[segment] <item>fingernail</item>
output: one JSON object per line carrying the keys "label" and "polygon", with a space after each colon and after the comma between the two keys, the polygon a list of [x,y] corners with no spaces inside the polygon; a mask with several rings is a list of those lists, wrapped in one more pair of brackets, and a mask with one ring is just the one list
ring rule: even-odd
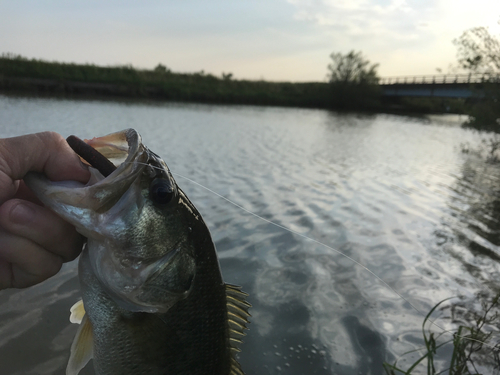
{"label": "fingernail", "polygon": [[11,210],[10,215],[11,222],[12,221],[19,224],[26,224],[31,222],[35,217],[36,213],[34,209],[30,206],[26,204],[20,203],[16,204]]}
{"label": "fingernail", "polygon": [[86,165],[77,155],[78,163],[78,164],[81,170],[82,170],[86,173],[82,174],[81,172],[78,172],[78,175],[80,175],[76,178],[75,179],[83,183],[86,183],[88,180],[90,176],[88,165]]}

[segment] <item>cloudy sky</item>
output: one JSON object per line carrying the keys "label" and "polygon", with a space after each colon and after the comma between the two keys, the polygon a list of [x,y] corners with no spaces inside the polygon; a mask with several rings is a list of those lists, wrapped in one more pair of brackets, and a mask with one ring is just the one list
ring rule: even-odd
{"label": "cloudy sky", "polygon": [[500,0],[212,0],[146,0],[142,1],[122,0],[50,0],[40,1],[18,0],[0,0],[0,53],[10,52],[31,58],[103,65],[120,65],[129,64],[141,68],[152,68],[160,62],[176,72],[191,72],[203,70],[216,75],[229,71],[237,78],[283,81],[325,81],[330,52],[361,50],[369,60],[380,64],[379,70],[380,76],[435,74],[437,67],[447,71],[450,64],[455,63],[456,49],[451,42],[466,29],[477,26],[488,26],[493,34],[500,35]]}

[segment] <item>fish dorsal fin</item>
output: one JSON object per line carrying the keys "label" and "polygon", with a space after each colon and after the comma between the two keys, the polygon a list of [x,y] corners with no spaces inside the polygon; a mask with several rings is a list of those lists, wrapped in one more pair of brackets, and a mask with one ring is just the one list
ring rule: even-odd
{"label": "fish dorsal fin", "polygon": [[248,310],[251,305],[246,301],[247,293],[241,291],[241,287],[234,285],[226,284],[226,301],[229,330],[229,342],[231,354],[231,364],[230,375],[245,375],[239,363],[236,358],[236,354],[240,351],[239,346],[242,342],[242,337],[246,335],[244,331],[247,329],[248,319],[249,315]]}
{"label": "fish dorsal fin", "polygon": [[93,335],[92,326],[90,321],[85,313],[84,305],[82,300],[75,303],[71,309],[70,322],[80,324],[71,347],[70,358],[67,366],[66,375],[77,375],[93,356]]}

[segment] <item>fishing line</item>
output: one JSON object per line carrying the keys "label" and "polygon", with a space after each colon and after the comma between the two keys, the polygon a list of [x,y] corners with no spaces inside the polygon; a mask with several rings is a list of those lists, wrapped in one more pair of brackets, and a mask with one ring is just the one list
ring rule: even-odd
{"label": "fishing line", "polygon": [[[267,219],[249,210],[244,207],[203,185],[187,177],[180,174],[171,172],[172,175],[180,177],[206,190],[231,204],[249,214],[274,226],[287,231],[333,251],[338,254],[346,258],[372,275],[390,290],[402,299],[417,312],[422,316],[426,315],[416,307],[412,303],[380,277],[367,267],[362,264],[351,257],[322,242],[310,237]],[[471,341],[477,342],[494,349],[496,347],[479,340],[458,335],[452,331],[446,329],[442,327],[433,320],[427,320],[433,325],[440,329],[443,333],[447,333]],[[454,299],[458,297],[450,297]]]}
{"label": "fishing line", "polygon": [[[410,305],[410,306],[420,314],[424,314],[404,297],[380,277],[368,268],[362,264],[351,257],[332,247],[326,244],[305,235],[286,227],[282,225],[269,220],[257,214],[234,202],[218,193],[203,185],[189,178],[184,176],[177,173],[171,173],[174,175],[185,179],[195,184],[212,193],[249,214],[277,227],[290,232],[296,235],[311,241],[326,248],[331,250],[340,255],[343,256],[357,265],[368,272],[381,282],[388,288]],[[446,330],[440,327],[436,325],[444,331]]]}
{"label": "fishing line", "polygon": [[[366,266],[357,261],[351,257],[332,247],[326,244],[287,227],[267,219],[251,211],[211,189],[187,177],[180,174],[171,172],[172,175],[180,177],[206,190],[236,207],[253,216],[267,223],[296,235],[326,248],[346,258],[369,273],[395,294],[403,300],[421,316],[425,317],[426,315],[415,306],[406,298],[375,273]],[[496,346],[473,338],[462,336],[450,330],[445,329],[435,322],[438,318],[434,320],[428,320],[431,324],[440,329],[443,333],[447,333],[466,340],[480,343],[495,350]],[[146,165],[161,170],[162,168],[139,162],[135,162],[136,163]],[[451,297],[448,299],[459,298],[457,297]],[[132,164],[133,162],[128,162]]]}

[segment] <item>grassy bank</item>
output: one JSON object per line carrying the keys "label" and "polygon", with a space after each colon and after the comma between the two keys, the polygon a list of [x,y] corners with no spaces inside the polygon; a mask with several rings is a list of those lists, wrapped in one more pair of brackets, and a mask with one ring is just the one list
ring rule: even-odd
{"label": "grassy bank", "polygon": [[4,92],[23,92],[60,95],[75,95],[131,97],[178,101],[188,101],[212,103],[224,103],[326,108],[331,108],[331,86],[326,83],[299,83],[240,80],[232,79],[230,73],[219,77],[201,72],[189,74],[172,72],[161,65],[152,70],[142,70],[127,66],[103,67],[87,64],[83,65],[44,61],[3,54],[0,58],[0,89]]}
{"label": "grassy bank", "polygon": [[[397,361],[393,364],[385,363],[384,367],[387,375],[403,375],[421,374],[434,375],[439,374],[462,375],[479,375],[487,373],[499,373],[500,367],[500,344],[498,340],[498,327],[500,300],[500,292],[492,297],[481,293],[477,294],[477,300],[481,302],[481,308],[478,312],[470,305],[462,301],[447,305],[443,305],[448,299],[442,301],[433,307],[424,319],[422,326],[422,333],[424,341],[424,347],[406,353],[400,358],[402,366]],[[448,331],[436,332],[435,318],[431,319],[432,315],[438,311],[442,313],[448,311],[449,315],[446,319],[459,327],[454,331]],[[418,359],[412,363],[404,358],[410,354],[417,354]],[[449,363],[445,363],[441,360],[441,356],[451,352]]]}

